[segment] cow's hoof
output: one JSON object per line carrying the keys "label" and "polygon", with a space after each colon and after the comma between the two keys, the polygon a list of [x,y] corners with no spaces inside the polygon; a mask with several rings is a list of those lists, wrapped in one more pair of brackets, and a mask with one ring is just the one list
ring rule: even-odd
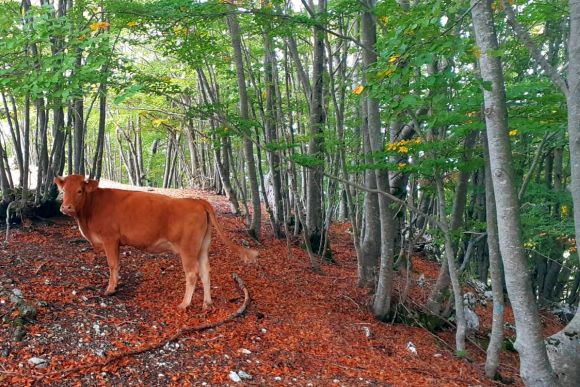
{"label": "cow's hoof", "polygon": [[213,309],[213,303],[211,302],[208,303],[204,302],[202,308],[205,311],[209,311]]}
{"label": "cow's hoof", "polygon": [[107,289],[104,293],[105,296],[110,296],[114,295],[117,291],[115,290],[111,290]]}
{"label": "cow's hoof", "polygon": [[177,307],[179,309],[184,311],[185,310],[186,310],[189,305],[190,304],[182,303],[184,302],[180,303]]}

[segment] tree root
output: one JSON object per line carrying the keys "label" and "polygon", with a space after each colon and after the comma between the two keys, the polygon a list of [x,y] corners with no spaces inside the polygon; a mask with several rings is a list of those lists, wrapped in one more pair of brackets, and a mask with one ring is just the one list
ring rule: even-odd
{"label": "tree root", "polygon": [[[70,374],[84,370],[96,368],[100,369],[124,358],[138,355],[161,348],[167,344],[174,341],[183,336],[196,332],[203,331],[217,327],[229,322],[239,317],[244,314],[250,302],[250,297],[249,292],[241,278],[236,273],[232,273],[232,277],[245,297],[241,306],[234,312],[229,315],[224,319],[216,322],[205,323],[197,326],[181,328],[177,333],[156,343],[150,344],[141,348],[113,355],[99,362],[77,366],[71,368],[54,371],[39,375],[32,376],[32,378],[36,382],[48,377],[58,376],[63,378]],[[31,377],[30,375],[18,375],[24,377]],[[6,372],[8,374],[15,374]]]}

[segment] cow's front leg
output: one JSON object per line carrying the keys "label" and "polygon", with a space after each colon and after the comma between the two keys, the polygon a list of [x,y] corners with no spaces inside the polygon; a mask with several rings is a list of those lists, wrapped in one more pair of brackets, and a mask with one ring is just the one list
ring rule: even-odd
{"label": "cow's front leg", "polygon": [[110,272],[109,280],[107,288],[104,295],[108,296],[114,294],[116,290],[118,284],[119,274],[119,245],[118,241],[112,241],[104,243],[104,247]]}

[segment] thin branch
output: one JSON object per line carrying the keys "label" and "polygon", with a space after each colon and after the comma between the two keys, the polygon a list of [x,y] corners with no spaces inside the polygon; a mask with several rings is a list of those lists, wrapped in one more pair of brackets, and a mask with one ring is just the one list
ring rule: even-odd
{"label": "thin branch", "polygon": [[[99,362],[93,362],[62,370],[58,370],[44,374],[32,376],[36,382],[49,377],[59,376],[63,378],[72,373],[95,368],[100,369],[112,363],[127,357],[134,356],[158,349],[173,341],[183,336],[196,332],[208,330],[227,323],[244,314],[250,302],[250,297],[249,292],[241,278],[236,273],[232,273],[232,277],[245,297],[241,306],[234,312],[229,315],[224,319],[216,322],[205,323],[198,326],[188,327],[183,327],[175,334],[156,343],[148,345],[142,348],[116,354]],[[22,375],[15,373],[0,371],[0,373],[3,373],[25,377],[30,377],[30,375]]]}
{"label": "thin branch", "polygon": [[508,22],[514,31],[519,40],[523,42],[532,56],[538,63],[556,86],[558,86],[564,95],[568,98],[569,90],[567,82],[555,68],[550,64],[532,39],[532,38],[525,28],[517,21],[515,13],[511,5],[508,0],[501,0],[504,7]]}

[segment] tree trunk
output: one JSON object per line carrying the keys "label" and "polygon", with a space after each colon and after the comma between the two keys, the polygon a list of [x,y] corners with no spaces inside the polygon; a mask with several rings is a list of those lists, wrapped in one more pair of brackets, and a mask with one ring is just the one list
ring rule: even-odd
{"label": "tree trunk", "polygon": [[[383,194],[378,198],[381,233],[381,250],[378,276],[372,308],[374,316],[381,320],[387,319],[391,312],[391,306],[393,275],[394,233],[396,229],[391,208],[391,200]],[[374,154],[383,150],[383,136],[381,132],[381,124],[378,99],[374,98],[367,92],[364,98],[367,98],[368,132],[371,148]],[[376,43],[376,26],[372,11],[375,7],[375,0],[366,0],[367,10],[361,14],[361,40],[365,47],[374,48]],[[388,170],[383,168],[374,170],[377,188],[390,193]],[[369,71],[377,61],[377,54],[373,51],[366,49],[362,53],[364,71]]]}
{"label": "tree trunk", "polygon": [[[244,71],[241,41],[241,34],[239,24],[235,15],[229,15],[227,20],[231,35],[235,61],[240,105],[240,116],[242,120],[247,122],[249,118],[249,111],[248,96]],[[246,159],[249,180],[251,189],[252,199],[252,206],[253,212],[250,226],[248,231],[253,238],[259,239],[261,224],[261,207],[260,202],[259,187],[253,149],[253,144],[250,138],[252,133],[250,130],[245,133],[244,144],[244,151]]]}
{"label": "tree trunk", "polygon": [[491,83],[491,90],[483,90],[486,122],[492,178],[497,208],[498,230],[500,250],[504,263],[507,288],[515,318],[517,338],[515,346],[520,355],[520,373],[525,384],[536,386],[557,386],[559,383],[549,363],[540,327],[537,306],[531,288],[531,281],[522,247],[519,214],[519,206],[515,184],[510,140],[508,134],[506,99],[502,67],[498,56],[494,54],[498,48],[490,0],[471,0],[473,21],[476,41],[481,53],[479,62],[482,81]]}
{"label": "tree trunk", "polygon": [[499,365],[499,356],[503,342],[504,314],[503,276],[497,226],[497,219],[495,198],[492,179],[487,138],[484,132],[483,138],[485,170],[485,186],[486,200],[485,204],[486,210],[487,238],[489,261],[489,266],[493,299],[492,325],[491,330],[490,341],[488,345],[485,367],[485,373],[488,378],[492,379],[496,376]]}
{"label": "tree trunk", "polygon": [[[313,252],[320,252],[324,234],[323,223],[323,203],[322,199],[323,193],[324,137],[323,133],[325,121],[325,116],[323,106],[324,52],[324,42],[325,32],[318,24],[313,27],[313,46],[314,44],[312,71],[312,89],[310,101],[310,108],[309,133],[310,139],[308,147],[308,152],[314,163],[307,172],[306,201],[306,220],[308,231],[308,236]],[[326,0],[319,0],[318,7],[318,13],[323,14],[326,10]]]}
{"label": "tree trunk", "polygon": [[[570,16],[570,33],[568,41],[568,75],[567,79],[568,85],[567,105],[568,111],[568,128],[571,171],[571,182],[569,188],[573,199],[576,245],[580,248],[580,38],[580,1],[569,0]],[[563,386],[580,386],[580,308],[576,309],[576,314],[570,323],[561,331],[553,335],[547,340],[548,346],[548,351],[553,368],[558,375]]]}

